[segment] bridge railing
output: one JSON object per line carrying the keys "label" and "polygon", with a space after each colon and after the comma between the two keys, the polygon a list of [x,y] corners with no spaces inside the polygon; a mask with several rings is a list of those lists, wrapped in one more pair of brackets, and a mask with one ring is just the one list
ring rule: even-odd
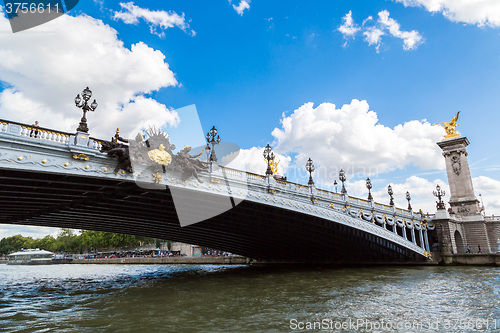
{"label": "bridge railing", "polygon": [[[409,216],[411,215],[417,217],[418,213],[413,213],[408,210],[370,201],[363,199],[321,189],[314,188],[311,190],[308,186],[288,181],[284,179],[276,179],[272,178],[268,180],[266,176],[258,174],[225,167],[219,166],[220,170],[224,172],[227,177],[243,182],[255,185],[265,190],[270,189],[299,195],[304,201],[312,195],[316,198],[320,199],[327,203],[335,202],[341,205],[354,205],[359,208],[369,211],[376,210],[380,212],[385,212]],[[70,145],[75,144],[74,139],[76,134],[11,121],[0,119],[0,133],[7,133],[13,135],[18,135],[24,137],[38,139],[58,144]],[[88,148],[99,150],[101,149],[103,140],[91,137],[88,141]],[[500,217],[486,217],[487,220],[500,220]],[[213,174],[214,176],[220,172],[218,171]]]}
{"label": "bridge railing", "polygon": [[[334,202],[338,205],[347,206],[353,205],[367,212],[372,211],[376,211],[383,214],[392,214],[414,219],[418,221],[431,220],[433,216],[430,215],[422,216],[418,213],[403,208],[399,208],[392,206],[347,195],[345,196],[339,193],[333,192],[326,190],[314,188],[312,192],[314,197],[328,203]],[[245,178],[249,185],[253,184],[259,187],[266,186],[266,189],[291,193],[292,192],[297,194],[305,200],[311,196],[311,190],[309,186],[296,183],[281,179],[277,179],[271,178],[271,181],[268,181],[266,176],[225,167],[220,167],[230,178],[234,177],[241,180]]]}
{"label": "bridge railing", "polygon": [[0,119],[0,133],[17,133],[21,136],[26,137],[31,137],[43,140],[59,143],[67,144],[72,134],[67,132],[57,131],[52,129],[31,125]]}
{"label": "bridge railing", "polygon": [[[17,122],[0,119],[0,133],[5,133],[18,136],[37,139],[53,143],[58,143],[66,145],[75,143],[72,140],[76,134],[56,130]],[[101,149],[103,140],[91,137],[88,143],[88,148],[99,150]]]}

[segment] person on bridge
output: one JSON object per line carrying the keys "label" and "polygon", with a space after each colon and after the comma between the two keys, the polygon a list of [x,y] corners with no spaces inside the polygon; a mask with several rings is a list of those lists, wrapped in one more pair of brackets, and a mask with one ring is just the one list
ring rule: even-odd
{"label": "person on bridge", "polygon": [[468,243],[467,246],[466,253],[471,253],[470,247]]}
{"label": "person on bridge", "polygon": [[35,121],[34,125],[31,126],[33,126],[30,133],[30,137],[38,137],[39,132],[37,128],[39,127],[39,122],[37,121]]}
{"label": "person on bridge", "polygon": [[479,244],[478,245],[478,253],[482,253],[482,250]]}

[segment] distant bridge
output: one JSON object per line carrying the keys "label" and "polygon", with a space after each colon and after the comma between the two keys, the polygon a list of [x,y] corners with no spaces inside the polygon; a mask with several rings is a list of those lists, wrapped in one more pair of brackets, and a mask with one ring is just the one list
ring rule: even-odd
{"label": "distant bridge", "polygon": [[[367,263],[420,261],[430,259],[433,223],[421,214],[398,208],[344,195],[228,168],[216,167],[211,173],[205,172],[200,173],[203,184],[191,179],[182,183],[180,172],[168,170],[159,176],[146,174],[140,176],[149,181],[150,186],[137,186],[137,173],[114,172],[117,162],[99,151],[103,141],[90,137],[85,133],[66,133],[38,127],[38,137],[31,137],[32,128],[28,125],[0,119],[0,223],[70,228],[123,233],[178,241],[226,251],[256,259],[283,261],[298,261],[344,263]],[[189,202],[190,209],[183,211],[194,219],[215,215],[201,222],[181,227],[178,212],[184,202]],[[230,209],[218,215],[213,210],[214,202],[226,202],[224,198],[231,198],[225,205]]]}

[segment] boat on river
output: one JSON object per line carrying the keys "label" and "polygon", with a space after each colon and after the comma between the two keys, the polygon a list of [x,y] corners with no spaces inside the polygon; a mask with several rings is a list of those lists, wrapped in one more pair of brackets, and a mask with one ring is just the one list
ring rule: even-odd
{"label": "boat on river", "polygon": [[13,253],[8,256],[8,260],[7,265],[49,265],[53,263],[53,253],[48,251],[37,249],[26,249],[21,251]]}

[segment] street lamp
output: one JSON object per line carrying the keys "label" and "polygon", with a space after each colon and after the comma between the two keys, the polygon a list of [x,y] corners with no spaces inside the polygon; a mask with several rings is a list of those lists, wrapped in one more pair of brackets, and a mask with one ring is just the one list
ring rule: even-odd
{"label": "street lamp", "polygon": [[316,171],[312,160],[309,158],[305,166],[306,170],[308,171],[310,175],[309,179],[308,184],[310,187],[314,186],[314,182],[312,176],[312,172]]}
{"label": "street lamp", "polygon": [[411,201],[411,197],[409,191],[407,191],[406,194],[406,199],[408,202],[408,209],[411,213],[412,209],[410,201]]}
{"label": "street lamp", "polygon": [[393,192],[392,187],[391,185],[388,185],[388,187],[387,191],[390,197],[390,206],[394,206],[393,196]]}
{"label": "street lamp", "polygon": [[83,102],[79,94],[77,96],[75,99],[75,105],[83,110],[83,118],[82,116],[78,129],[77,127],[77,132],[83,132],[88,133],[88,128],[87,123],[86,114],[89,110],[90,111],[94,112],[98,105],[95,99],[89,107],[88,102],[89,101],[92,95],[92,91],[87,87],[83,90],[82,94]]}
{"label": "street lamp", "polygon": [[433,191],[433,195],[438,198],[437,205],[437,209],[445,209],[445,203],[441,200],[443,199],[441,198],[445,196],[445,191],[443,190],[441,190],[441,188],[438,183],[438,185],[436,187],[436,191]]}
{"label": "street lamp", "polygon": [[211,149],[209,144],[207,142],[206,148],[205,146],[205,150],[207,157],[207,163],[209,163],[210,153]]}
{"label": "street lamp", "polygon": [[366,181],[366,186],[369,192],[368,196],[368,200],[371,201],[373,200],[373,198],[371,194],[372,185],[371,182],[370,178],[367,178]]}
{"label": "street lamp", "polygon": [[341,192],[342,194],[346,194],[347,192],[345,188],[344,183],[346,180],[346,178],[345,173],[343,169],[341,169],[339,173],[339,179],[342,183],[342,187]]}
{"label": "street lamp", "polygon": [[274,158],[275,157],[271,147],[268,143],[267,145],[264,149],[263,155],[265,160],[267,161],[267,165],[266,176],[271,176],[273,173],[270,163]]}
{"label": "street lamp", "polygon": [[487,215],[485,213],[485,208],[482,197],[481,193],[479,193],[479,197],[481,198],[481,210],[479,210],[483,212],[483,216]]}
{"label": "street lamp", "polygon": [[207,145],[210,144],[212,145],[211,152],[209,160],[210,160],[210,164],[212,165],[212,162],[217,162],[217,159],[214,148],[216,144],[219,144],[221,140],[217,133],[219,132],[217,130],[214,125],[211,130],[206,134]]}

